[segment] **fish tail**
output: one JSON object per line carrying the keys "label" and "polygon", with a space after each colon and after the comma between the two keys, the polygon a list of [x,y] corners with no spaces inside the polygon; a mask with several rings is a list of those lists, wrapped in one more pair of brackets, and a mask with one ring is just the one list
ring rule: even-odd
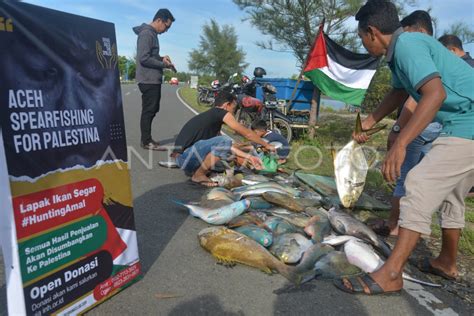
{"label": "fish tail", "polygon": [[176,204],[182,206],[188,209],[188,210],[190,214],[191,215],[195,217],[198,217],[198,215],[193,211],[191,207],[188,206],[185,202],[178,200],[171,200]]}
{"label": "fish tail", "polygon": [[288,280],[294,284],[299,285],[303,283],[303,277],[298,271],[295,267],[289,266],[282,264],[283,265],[278,268],[278,272]]}
{"label": "fish tail", "polygon": [[442,287],[440,286],[442,285],[433,283],[422,281],[412,277],[409,275],[405,273],[402,274],[403,279],[416,283],[423,285],[429,286],[432,287]]}

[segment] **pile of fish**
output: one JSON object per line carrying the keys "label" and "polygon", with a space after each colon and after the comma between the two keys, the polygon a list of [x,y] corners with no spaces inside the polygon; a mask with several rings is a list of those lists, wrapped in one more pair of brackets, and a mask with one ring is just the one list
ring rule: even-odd
{"label": "pile of fish", "polygon": [[241,181],[243,185],[229,189],[218,187],[208,190],[200,201],[188,203],[174,201],[188,209],[190,214],[214,226],[203,229],[198,235],[200,245],[214,256],[220,264],[232,266],[238,263],[257,268],[264,272],[271,274],[277,272],[295,284],[300,284],[316,278],[335,278],[374,271],[382,265],[383,261],[377,252],[386,257],[390,255],[390,248],[366,225],[337,207],[321,207],[323,197],[299,183],[293,176],[285,177],[281,176],[271,177],[260,175],[245,175]]}

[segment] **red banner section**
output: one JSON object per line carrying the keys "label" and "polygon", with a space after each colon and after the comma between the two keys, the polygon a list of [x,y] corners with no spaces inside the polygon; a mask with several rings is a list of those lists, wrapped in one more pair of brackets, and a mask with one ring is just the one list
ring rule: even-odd
{"label": "red banner section", "polygon": [[102,207],[102,202],[104,194],[102,184],[96,179],[90,179],[73,183],[54,188],[14,198],[13,203],[17,234],[17,238],[21,239],[82,217],[89,214],[92,214]]}
{"label": "red banner section", "polygon": [[94,298],[99,301],[108,296],[112,292],[120,288],[128,283],[132,280],[136,278],[141,272],[141,264],[138,262],[122,270],[112,277],[101,283],[95,287],[94,292]]}

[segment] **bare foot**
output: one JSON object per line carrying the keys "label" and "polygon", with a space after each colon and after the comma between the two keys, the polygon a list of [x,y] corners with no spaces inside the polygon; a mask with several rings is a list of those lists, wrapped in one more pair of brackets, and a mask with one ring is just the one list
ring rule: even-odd
{"label": "bare foot", "polygon": [[210,180],[207,176],[198,176],[194,175],[191,179],[192,182],[208,187],[217,187],[218,185],[218,183]]}
{"label": "bare foot", "polygon": [[459,276],[459,272],[455,264],[454,266],[448,264],[444,262],[438,257],[439,258],[434,258],[429,260],[432,267],[442,271],[443,272],[447,275],[454,277],[452,278],[456,278]]}

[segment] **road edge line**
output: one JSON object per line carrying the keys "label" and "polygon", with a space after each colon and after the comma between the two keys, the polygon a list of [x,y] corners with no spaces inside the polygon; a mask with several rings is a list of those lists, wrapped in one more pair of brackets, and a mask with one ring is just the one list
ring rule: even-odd
{"label": "road edge line", "polygon": [[176,90],[176,94],[181,103],[184,105],[192,112],[196,115],[200,114],[199,113],[184,101],[179,94],[179,91],[183,88],[181,87]]}

